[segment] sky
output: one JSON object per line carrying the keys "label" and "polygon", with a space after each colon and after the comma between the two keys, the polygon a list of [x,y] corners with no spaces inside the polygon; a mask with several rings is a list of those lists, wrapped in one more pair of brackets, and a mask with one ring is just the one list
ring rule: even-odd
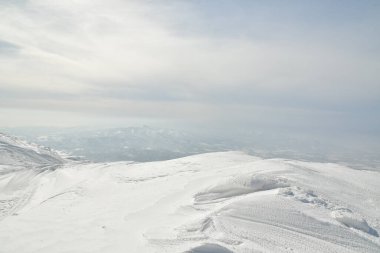
{"label": "sky", "polygon": [[207,127],[260,128],[276,130],[340,132],[380,135],[380,1],[323,0],[319,1],[283,0],[274,1],[176,0],[139,1],[117,0],[0,0],[0,127],[107,125],[118,126],[140,123],[181,124]]}

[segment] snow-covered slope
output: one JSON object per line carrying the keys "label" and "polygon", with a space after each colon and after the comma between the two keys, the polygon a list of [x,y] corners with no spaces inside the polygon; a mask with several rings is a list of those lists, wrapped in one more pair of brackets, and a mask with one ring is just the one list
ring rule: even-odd
{"label": "snow-covered slope", "polygon": [[0,133],[0,165],[3,169],[6,166],[19,166],[26,167],[47,166],[52,165],[61,164],[65,161],[60,155],[51,149],[42,147],[35,144],[32,144],[14,137],[13,137]]}
{"label": "snow-covered slope", "polygon": [[[279,159],[262,159],[235,152],[224,152],[199,155],[168,161],[135,164],[131,163],[85,164],[68,165],[53,171],[45,171],[38,174],[32,171],[19,171],[0,176],[0,208],[3,218],[0,222],[0,252],[40,252],[92,252],[139,252],[189,252],[193,253],[240,252],[380,252],[380,172],[357,170],[334,164],[311,163]],[[23,200],[12,206],[14,198]]]}

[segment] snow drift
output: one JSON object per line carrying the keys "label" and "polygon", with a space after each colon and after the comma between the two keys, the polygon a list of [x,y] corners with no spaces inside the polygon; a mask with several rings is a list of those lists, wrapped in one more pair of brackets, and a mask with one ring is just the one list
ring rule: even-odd
{"label": "snow drift", "polygon": [[67,164],[55,170],[48,170],[37,174],[24,171],[17,171],[0,176],[0,252],[49,252],[131,252],[189,252],[193,253],[240,252],[380,252],[380,241],[378,233],[380,229],[380,172],[353,169],[335,164],[312,163],[280,159],[262,159],[237,152],[224,152],[199,155],[169,161],[145,163],[109,163]]}

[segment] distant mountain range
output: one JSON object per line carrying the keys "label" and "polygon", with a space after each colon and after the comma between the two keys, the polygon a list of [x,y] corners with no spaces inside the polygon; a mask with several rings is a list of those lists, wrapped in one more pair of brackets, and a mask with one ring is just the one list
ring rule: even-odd
{"label": "distant mountain range", "polygon": [[9,133],[40,145],[62,151],[74,157],[97,162],[128,161],[134,161],[141,162],[165,160],[209,152],[236,150],[244,151],[249,154],[267,158],[279,157],[299,160],[325,162],[337,162],[360,168],[373,168],[380,169],[379,145],[362,145],[362,139],[353,140],[353,136],[334,138],[330,138],[314,136],[307,136],[300,134],[291,134],[284,132],[278,132],[252,130],[248,131],[235,130],[234,132],[218,133],[203,133],[145,126],[135,127],[100,129],[78,128],[41,128],[5,129]]}
{"label": "distant mountain range", "polygon": [[54,147],[54,149],[61,150],[75,156],[83,157],[85,159],[97,162],[110,161],[137,161],[141,162],[148,161],[164,160],[202,153],[216,151],[228,150],[228,146],[222,143],[202,140],[200,137],[179,131],[168,129],[145,127],[137,127],[106,129],[91,130],[89,129],[83,129],[64,131],[57,131],[41,133],[31,132],[27,132],[20,135],[24,138],[44,146]]}

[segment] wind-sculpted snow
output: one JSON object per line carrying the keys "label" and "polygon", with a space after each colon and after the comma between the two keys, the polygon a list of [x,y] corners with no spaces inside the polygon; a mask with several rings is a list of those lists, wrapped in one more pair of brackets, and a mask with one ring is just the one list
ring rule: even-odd
{"label": "wind-sculpted snow", "polygon": [[31,167],[47,167],[65,163],[64,162],[64,159],[56,152],[48,148],[42,147],[19,139],[15,137],[8,136],[0,133],[0,174],[6,172],[22,168]]}
{"label": "wind-sculpted snow", "polygon": [[340,222],[348,227],[360,230],[364,232],[374,236],[379,237],[379,235],[377,231],[369,226],[366,220],[362,218],[362,217],[358,215],[353,213],[349,209],[347,210],[340,210],[334,211],[331,213],[333,218]]}
{"label": "wind-sculpted snow", "polygon": [[231,178],[210,188],[205,191],[201,192],[195,196],[196,203],[201,203],[211,201],[239,196],[240,195],[269,190],[289,186],[285,178],[271,177],[266,176],[268,175],[252,174],[243,174]]}
{"label": "wind-sculpted snow", "polygon": [[0,253],[50,252],[130,252],[187,252],[191,253],[270,252],[380,252],[380,195],[380,173],[375,171],[355,170],[335,164],[312,163],[279,159],[262,159],[235,152],[224,152],[199,155],[169,161],[145,163],[130,163],[126,162],[110,163],[67,164],[60,168],[39,173],[32,171],[18,171],[0,175]]}

